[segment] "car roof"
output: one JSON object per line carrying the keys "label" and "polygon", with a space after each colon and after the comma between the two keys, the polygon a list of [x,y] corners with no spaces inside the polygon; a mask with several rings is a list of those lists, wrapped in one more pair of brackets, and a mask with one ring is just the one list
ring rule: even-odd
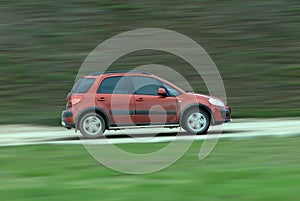
{"label": "car roof", "polygon": [[108,71],[100,72],[96,72],[90,75],[91,76],[98,76],[108,74],[141,74],[148,75],[152,75],[151,73],[143,71],[131,70],[120,70],[116,71]]}

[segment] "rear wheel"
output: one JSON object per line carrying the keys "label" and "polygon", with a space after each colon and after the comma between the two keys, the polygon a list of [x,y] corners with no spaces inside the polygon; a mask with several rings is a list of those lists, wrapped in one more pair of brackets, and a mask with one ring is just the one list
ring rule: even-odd
{"label": "rear wheel", "polygon": [[207,112],[197,108],[193,108],[195,109],[191,109],[186,112],[183,117],[182,126],[187,132],[195,134],[206,134],[208,129],[209,129],[210,123],[210,118]]}
{"label": "rear wheel", "polygon": [[94,113],[89,113],[84,115],[80,118],[79,125],[79,129],[82,135],[88,138],[97,138],[102,136],[105,130],[105,122],[101,115]]}

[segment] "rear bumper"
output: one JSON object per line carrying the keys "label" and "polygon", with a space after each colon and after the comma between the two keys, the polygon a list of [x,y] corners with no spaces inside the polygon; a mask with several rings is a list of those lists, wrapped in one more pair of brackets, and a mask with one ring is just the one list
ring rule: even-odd
{"label": "rear bumper", "polygon": [[61,115],[61,124],[63,127],[70,128],[75,128],[75,124],[73,118],[73,113],[67,110],[64,110]]}

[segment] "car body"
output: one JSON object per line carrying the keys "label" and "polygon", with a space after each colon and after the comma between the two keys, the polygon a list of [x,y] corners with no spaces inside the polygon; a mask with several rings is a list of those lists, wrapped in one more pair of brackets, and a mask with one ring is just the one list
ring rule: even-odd
{"label": "car body", "polygon": [[67,108],[62,112],[61,121],[63,126],[67,128],[74,128],[79,129],[82,134],[89,138],[96,138],[102,135],[105,130],[113,130],[135,126],[139,127],[159,125],[166,127],[182,127],[189,132],[197,134],[202,134],[206,133],[210,125],[222,124],[231,120],[231,109],[225,102],[216,98],[205,95],[187,92],[175,85],[161,78],[147,72],[133,71],[105,71],[81,77],[74,86],[67,98]]}

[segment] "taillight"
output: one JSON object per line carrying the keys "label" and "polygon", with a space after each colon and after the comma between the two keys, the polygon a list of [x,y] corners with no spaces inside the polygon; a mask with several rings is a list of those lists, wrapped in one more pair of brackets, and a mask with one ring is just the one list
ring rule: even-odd
{"label": "taillight", "polygon": [[79,103],[83,100],[83,96],[79,95],[71,95],[68,102],[68,108],[69,108]]}

